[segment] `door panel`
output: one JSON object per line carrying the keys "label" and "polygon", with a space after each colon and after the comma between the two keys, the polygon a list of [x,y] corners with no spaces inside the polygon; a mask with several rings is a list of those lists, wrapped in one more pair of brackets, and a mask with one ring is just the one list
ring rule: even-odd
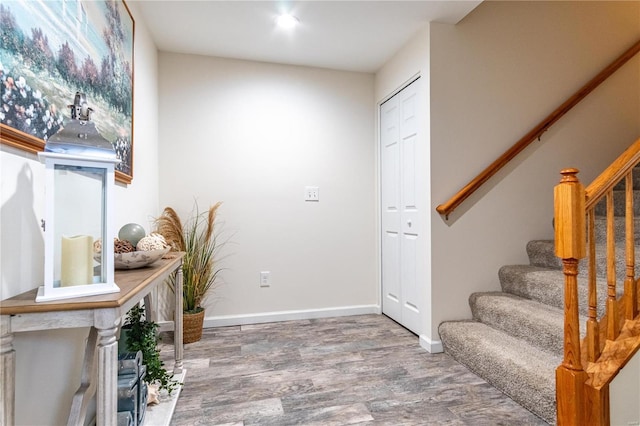
{"label": "door panel", "polygon": [[402,173],[402,186],[401,190],[402,194],[402,203],[404,211],[409,212],[413,212],[417,210],[416,193],[416,145],[415,147],[416,137],[414,134],[409,137],[402,140],[402,161],[401,165]]}
{"label": "door panel", "polygon": [[417,154],[418,132],[417,97],[418,80],[400,92],[400,132],[402,162],[400,166],[402,178],[401,198],[402,204],[401,222],[403,226],[403,243],[400,250],[402,263],[401,276],[402,325],[419,334],[420,326],[420,311],[421,307],[419,289],[417,246],[420,242],[421,212],[418,205],[418,190],[420,186],[417,177],[418,158]]}
{"label": "door panel", "polygon": [[381,200],[382,200],[381,213],[382,227],[383,231],[381,245],[382,250],[383,312],[396,321],[401,322],[400,281],[400,220],[401,206],[400,194],[397,189],[400,183],[400,156],[398,109],[397,101],[388,102],[381,106],[381,140],[382,152],[381,157],[382,168],[381,172],[382,188]]}
{"label": "door panel", "polygon": [[425,278],[419,276],[418,246],[422,244],[420,231],[423,220],[418,191],[426,189],[421,186],[417,172],[420,165],[418,155],[418,113],[417,96],[419,79],[405,88],[380,107],[381,153],[381,216],[382,234],[381,238],[382,262],[382,304],[383,312],[410,330],[419,333],[421,328],[421,311],[420,284]]}
{"label": "door panel", "polygon": [[383,280],[384,284],[383,301],[383,310],[388,316],[400,323],[401,317],[400,285],[399,255],[400,251],[399,234],[394,232],[387,231],[384,235],[383,248],[384,253],[382,266],[383,270]]}
{"label": "door panel", "polygon": [[417,255],[417,250],[418,236],[414,234],[410,234],[404,233],[402,238],[401,257],[401,309],[402,325],[415,332],[420,329],[420,310],[418,298]]}

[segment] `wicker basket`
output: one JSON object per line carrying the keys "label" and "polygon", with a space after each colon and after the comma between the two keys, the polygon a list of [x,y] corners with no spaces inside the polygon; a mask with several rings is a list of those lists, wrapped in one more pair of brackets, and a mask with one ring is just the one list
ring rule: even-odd
{"label": "wicker basket", "polygon": [[196,313],[183,313],[183,343],[191,343],[196,342],[200,340],[202,336],[203,324],[205,311],[203,309]]}

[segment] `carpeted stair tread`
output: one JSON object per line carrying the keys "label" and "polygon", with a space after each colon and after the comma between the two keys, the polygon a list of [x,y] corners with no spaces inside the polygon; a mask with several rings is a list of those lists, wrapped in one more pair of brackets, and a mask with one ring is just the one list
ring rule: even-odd
{"label": "carpeted stair tread", "polygon": [[[606,243],[606,216],[595,216],[595,241],[598,243]],[[625,239],[626,231],[625,217],[616,216],[614,219],[614,231],[615,241],[618,243],[624,243]],[[634,217],[634,239],[636,243],[640,241],[640,217]]]}
{"label": "carpeted stair tread", "polygon": [[563,307],[564,276],[562,272],[563,271],[528,265],[507,265],[500,268],[498,273],[502,291],[559,308]]}
{"label": "carpeted stair tread", "polygon": [[562,358],[541,350],[521,340],[480,322],[470,321],[453,321],[440,324],[439,330],[445,352],[526,408],[551,423],[556,423],[555,389],[555,369],[561,363]]}
{"label": "carpeted stair tread", "polygon": [[564,315],[561,309],[550,306],[531,300],[503,292],[484,292],[471,294],[469,301],[474,319],[525,341],[557,356],[563,356]]}
{"label": "carpeted stair tread", "polygon": [[[623,242],[618,242],[615,246],[615,263],[616,275],[618,282],[622,282],[624,280],[626,273],[626,250]],[[595,247],[596,251],[596,274],[601,277],[606,277],[607,271],[607,261],[606,254],[607,248],[605,243],[597,243]],[[635,276],[640,275],[640,247],[636,246],[634,249],[635,265]],[[588,262],[586,258],[580,261],[578,272],[579,270],[579,275],[587,277],[588,273]]]}
{"label": "carpeted stair tread", "polygon": [[[562,271],[528,265],[507,265],[500,268],[498,273],[502,289],[505,292],[529,299],[558,308],[563,309],[564,297],[564,275]],[[583,275],[578,275],[578,295],[580,310],[580,315],[586,316],[588,312],[588,284],[587,277]],[[605,277],[597,277],[598,315],[602,315],[604,311],[607,285]],[[622,295],[623,287],[620,283],[617,287],[618,296]]]}
{"label": "carpeted stair tread", "polygon": [[[530,260],[530,265],[539,267],[543,267],[556,270],[562,270],[562,261],[555,256],[554,242],[551,240],[534,240],[527,243],[527,250]],[[623,241],[616,243],[616,274],[618,281],[624,280],[626,270],[625,245]],[[607,263],[606,254],[606,243],[597,243],[595,248],[596,250],[596,267],[597,275],[601,277],[606,277],[606,267]],[[587,258],[580,261],[578,270],[580,275],[586,277],[588,272],[588,263]],[[635,249],[635,264],[636,276],[640,276],[640,247]],[[640,230],[640,225],[636,229]]]}

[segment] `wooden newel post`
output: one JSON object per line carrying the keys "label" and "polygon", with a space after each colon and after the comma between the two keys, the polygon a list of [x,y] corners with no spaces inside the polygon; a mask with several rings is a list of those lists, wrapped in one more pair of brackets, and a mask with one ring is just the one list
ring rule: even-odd
{"label": "wooden newel post", "polygon": [[562,259],[565,278],[564,301],[564,356],[562,364],[556,369],[556,394],[559,425],[582,425],[585,413],[584,406],[584,384],[588,376],[582,366],[581,359],[577,280],[578,266],[579,259],[586,257],[585,198],[585,191],[577,176],[579,171],[574,168],[561,170],[562,179],[554,189],[555,237],[555,254]]}

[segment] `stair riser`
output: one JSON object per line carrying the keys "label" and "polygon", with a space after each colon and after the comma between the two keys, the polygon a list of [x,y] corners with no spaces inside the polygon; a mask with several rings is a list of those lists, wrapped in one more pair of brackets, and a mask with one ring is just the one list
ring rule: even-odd
{"label": "stair riser", "polygon": [[531,265],[536,266],[554,269],[562,269],[562,260],[556,256],[555,251],[554,240],[532,240],[527,244],[526,249]]}
{"label": "stair riser", "polygon": [[[501,286],[503,291],[515,295],[537,301],[541,303],[564,310],[564,277],[560,271],[545,271],[540,268],[516,266],[503,266],[499,272]],[[588,285],[586,276],[578,276],[578,289],[579,311],[580,315],[588,316]],[[599,317],[604,314],[607,286],[605,278],[598,278],[597,283],[598,306],[597,311]],[[618,296],[622,295],[623,285],[619,284],[617,288]],[[539,273],[548,275],[543,279],[535,275]],[[551,277],[545,272],[550,272],[554,275]]]}
{"label": "stair riser", "polygon": [[473,293],[469,300],[472,313],[474,319],[525,341],[533,345],[561,357],[563,353],[563,312],[559,309],[552,309],[530,301],[514,297],[504,293]]}
{"label": "stair riser", "polygon": [[[471,322],[448,322],[441,324],[439,330],[445,352],[526,408],[552,424],[556,422],[555,389],[554,369],[561,362],[561,358],[539,352],[539,356],[530,360],[535,366],[523,370],[522,361],[528,351],[522,348],[525,344],[519,344],[517,339],[494,330],[484,324]],[[509,353],[505,358],[504,353]]]}
{"label": "stair riser", "polygon": [[[542,240],[540,241],[531,241],[527,246],[527,251],[529,255],[531,265],[546,268],[558,270],[562,270],[562,260],[555,256],[553,241]],[[616,246],[616,261],[615,263],[617,280],[620,284],[626,277],[626,264],[625,249],[623,244],[619,243]],[[603,242],[596,246],[596,275],[603,278],[607,276],[607,270],[606,247]],[[640,246],[634,250],[635,260],[635,277],[640,277]],[[588,272],[588,258],[580,259],[579,268],[579,274],[586,277]]]}

